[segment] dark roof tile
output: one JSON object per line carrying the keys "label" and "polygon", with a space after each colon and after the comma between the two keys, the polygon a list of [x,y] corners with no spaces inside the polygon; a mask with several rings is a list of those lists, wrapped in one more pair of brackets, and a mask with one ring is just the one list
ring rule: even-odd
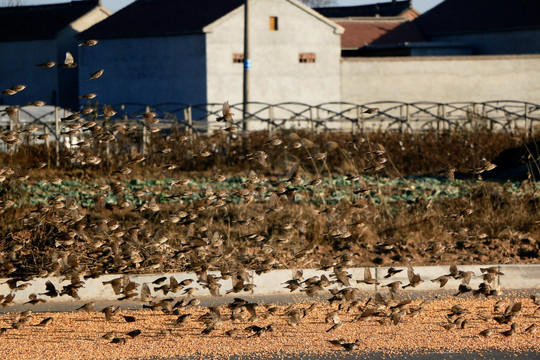
{"label": "dark roof tile", "polygon": [[429,36],[456,33],[495,31],[524,28],[536,28],[540,27],[540,1],[536,0],[447,0],[430,10],[414,20],[414,24],[424,35]]}
{"label": "dark roof tile", "polygon": [[97,38],[120,38],[154,36],[162,36],[201,32],[204,27],[242,5],[244,0],[138,0],[80,34],[80,39]]}
{"label": "dark roof tile", "polygon": [[366,45],[379,44],[396,44],[408,42],[421,42],[426,40],[409,21],[375,21],[349,22],[345,21],[341,22],[338,21],[338,24],[344,27],[345,31],[343,35],[341,41],[343,49],[355,49],[360,48]]}
{"label": "dark roof tile", "polygon": [[411,1],[406,0],[404,1],[395,1],[365,5],[353,6],[331,7],[315,8],[316,11],[329,18],[360,17],[373,17],[377,16],[386,17],[392,17],[399,16],[407,10],[411,9]]}
{"label": "dark roof tile", "polygon": [[0,8],[0,24],[2,24],[2,31],[0,31],[0,42],[32,40],[53,39],[56,37],[57,33],[67,27],[71,23],[87,13],[96,7],[100,4],[99,0],[87,0],[83,1],[74,1],[67,3],[49,5],[29,6],[21,6]]}

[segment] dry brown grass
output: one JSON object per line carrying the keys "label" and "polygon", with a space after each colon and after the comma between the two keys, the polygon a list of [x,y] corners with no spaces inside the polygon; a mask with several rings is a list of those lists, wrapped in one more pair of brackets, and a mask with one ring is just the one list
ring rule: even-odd
{"label": "dry brown grass", "polygon": [[[120,135],[110,147],[107,159],[103,143],[82,151],[101,155],[104,161],[99,166],[83,165],[74,156],[75,150],[61,149],[73,157],[63,159],[58,167],[51,165],[43,170],[30,170],[30,182],[59,177],[65,180],[78,179],[81,184],[125,183],[139,179],[163,178],[161,165],[174,164],[179,168],[167,172],[167,176],[178,178],[197,178],[219,174],[248,176],[250,170],[268,179],[259,184],[245,180],[235,189],[216,190],[213,195],[195,184],[168,189],[157,187],[126,209],[119,209],[117,203],[97,204],[68,210],[66,200],[60,204],[49,199],[47,205],[17,205],[4,208],[0,247],[6,259],[0,269],[0,276],[53,271],[59,257],[76,252],[78,264],[95,273],[177,271],[205,268],[222,269],[239,266],[263,271],[289,267],[318,267],[346,260],[347,266],[388,265],[412,259],[414,264],[538,263],[540,250],[539,197],[530,186],[531,179],[522,182],[523,192],[518,196],[503,184],[478,181],[467,183],[468,193],[458,197],[442,196],[393,201],[388,200],[392,195],[410,192],[412,182],[404,181],[402,187],[381,186],[384,179],[422,173],[436,174],[448,162],[470,179],[477,177],[469,169],[479,167],[481,157],[493,162],[500,152],[524,145],[523,139],[505,134],[484,132],[435,134],[372,133],[354,137],[350,134],[266,133],[258,132],[233,140],[220,133],[204,138],[178,140],[184,134],[154,135],[145,161],[130,166],[134,171],[126,176],[115,172],[136,156],[130,134]],[[327,177],[346,174],[363,176],[369,174],[379,180],[368,193],[345,197],[337,202],[333,200],[334,191],[363,188],[361,184],[312,187],[304,185],[318,176]],[[19,146],[14,152],[1,154],[5,166],[11,166],[16,174],[25,172],[38,162],[54,158],[44,147]],[[305,184],[297,190],[305,201],[288,201],[286,196],[278,196],[277,187],[291,187],[288,171],[297,162]],[[22,184],[15,180],[8,180],[1,185],[0,199],[18,202],[30,198]],[[163,196],[194,193],[180,201],[157,203],[158,212],[136,205],[149,205],[158,191]],[[247,155],[262,150],[268,154],[268,167],[249,159]],[[119,223],[120,235],[111,230],[100,230],[99,222]],[[238,189],[258,190],[251,200],[237,198]],[[275,135],[285,141],[279,146],[262,145]],[[171,215],[184,211],[190,215],[177,222],[171,222]],[[308,159],[324,152],[328,154],[325,161]],[[377,173],[365,169],[378,164],[385,165]],[[127,234],[135,227],[140,231],[133,241]],[[205,157],[199,155],[209,149],[213,155]],[[165,154],[158,151],[168,147],[173,150]],[[303,146],[297,149],[292,145],[299,140]],[[133,195],[126,189],[119,196]],[[394,242],[390,248],[381,245]],[[76,195],[70,200],[81,201]]]}

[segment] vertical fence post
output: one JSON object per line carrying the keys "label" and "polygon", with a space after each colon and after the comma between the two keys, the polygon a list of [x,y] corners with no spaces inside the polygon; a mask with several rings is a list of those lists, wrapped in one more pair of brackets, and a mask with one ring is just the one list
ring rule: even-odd
{"label": "vertical fence post", "polygon": [[315,133],[318,134],[320,130],[320,113],[320,109],[318,105],[316,108],[316,122]]}
{"label": "vertical fence post", "polygon": [[486,104],[484,103],[482,103],[482,119],[484,119],[484,121],[488,121],[489,123],[489,127],[492,132],[494,128],[494,122],[490,119],[487,118],[486,111]]}
{"label": "vertical fence post", "polygon": [[[47,156],[47,164],[51,163],[50,162],[49,142],[48,136],[45,136],[45,140],[44,138],[46,150]],[[44,122],[43,127],[43,133],[46,135],[48,134],[48,128]]]}
{"label": "vertical fence post", "polygon": [[147,153],[147,146],[146,142],[147,134],[147,129],[145,124],[143,124],[142,131],[142,148],[141,153],[142,155],[146,155]]}
{"label": "vertical fence post", "polygon": [[407,103],[405,107],[405,119],[408,127],[411,128],[412,128],[410,122],[410,105]]}
{"label": "vertical fence post", "polygon": [[441,103],[441,112],[443,123],[443,130],[445,129],[446,123],[446,114],[445,116],[446,110],[444,102],[442,105]]}
{"label": "vertical fence post", "polygon": [[9,130],[12,131],[14,130],[14,122],[12,118],[10,117],[12,116],[8,116],[9,118]]}
{"label": "vertical fence post", "polygon": [[120,108],[124,114],[123,116],[123,120],[127,122],[129,119],[128,120],[128,115],[126,111],[125,110],[125,104],[122,104],[120,107]]}
{"label": "vertical fence post", "polygon": [[191,143],[193,143],[193,124],[192,111],[192,107],[190,104],[187,109],[187,113],[188,117],[187,118],[189,129],[188,128]]}
{"label": "vertical fence post", "polygon": [[184,125],[184,129],[186,133],[189,133],[189,129],[188,115],[188,107],[187,107],[183,109],[183,115],[185,124],[188,124],[188,125]]}
{"label": "vertical fence post", "polygon": [[[358,105],[355,107],[356,117],[356,127],[359,127],[360,119],[360,109]],[[354,136],[354,131],[353,134]]]}
{"label": "vertical fence post", "polygon": [[309,119],[310,125],[310,129],[312,133],[314,132],[314,128],[313,115],[313,108],[310,104],[309,109],[309,115],[310,113]]}
{"label": "vertical fence post", "polygon": [[16,129],[19,130],[20,130],[21,126],[21,112],[20,110],[16,112],[17,116],[17,120]]}
{"label": "vertical fence post", "polygon": [[58,106],[55,106],[55,137],[56,141],[55,146],[55,163],[57,167],[59,166],[60,148],[60,131],[59,114],[59,110]]}
{"label": "vertical fence post", "polygon": [[[147,153],[147,148],[148,136],[147,125],[146,125],[143,120],[142,125],[142,152],[141,150],[142,155],[146,155]],[[145,111],[146,113],[150,112],[150,107],[148,106],[146,106]]]}
{"label": "vertical fence post", "polygon": [[399,108],[400,110],[399,120],[400,118],[399,127],[399,132],[400,134],[403,133],[404,122],[403,119],[403,109],[401,105]]}
{"label": "vertical fence post", "polygon": [[[524,127],[527,128],[527,122],[529,109],[527,103],[525,103],[524,106]],[[528,132],[527,137],[531,136],[533,132],[533,127],[532,118],[529,123]]]}
{"label": "vertical fence post", "polygon": [[436,123],[437,135],[440,135],[440,128],[441,110],[441,104],[438,104],[437,107],[437,119]]}
{"label": "vertical fence post", "polygon": [[274,130],[274,109],[273,105],[269,105],[269,123],[268,121],[269,126],[269,130],[270,134],[273,134]]}

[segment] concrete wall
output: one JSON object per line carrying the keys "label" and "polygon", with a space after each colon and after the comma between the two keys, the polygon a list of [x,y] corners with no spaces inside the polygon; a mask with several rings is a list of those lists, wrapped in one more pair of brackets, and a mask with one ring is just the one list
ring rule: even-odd
{"label": "concrete wall", "polygon": [[34,66],[37,64],[52,61],[57,61],[57,49],[55,40],[40,40],[38,41],[28,41],[6,42],[0,43],[0,84],[0,92],[15,85],[22,84],[28,85],[25,90],[12,96],[0,95],[0,104],[22,104],[38,100],[42,100],[53,105],[58,92],[57,76],[58,72],[56,67],[47,69]]}
{"label": "concrete wall", "polygon": [[402,58],[346,58],[342,60],[341,73],[341,89],[342,101],[361,104],[370,102],[391,100],[408,102],[421,101],[447,102],[464,101],[519,100],[540,103],[540,56],[534,55],[517,56],[434,57]]}
{"label": "concrete wall", "polygon": [[[340,97],[339,77],[340,45],[340,35],[336,33],[336,28],[311,13],[295,1],[266,0],[252,2],[250,9],[251,26],[250,49],[250,58],[252,65],[250,72],[250,101],[256,101],[274,103],[289,101],[304,102],[314,104],[330,101],[339,101]],[[228,100],[232,103],[242,103],[243,65],[232,61],[233,53],[243,53],[243,6],[211,26],[207,35],[208,66],[208,101],[219,103]],[[316,53],[316,63],[299,63],[299,53]],[[269,16],[276,16],[278,20],[278,31],[269,31]]]}
{"label": "concrete wall", "polygon": [[480,55],[501,54],[540,54],[540,29],[535,30],[523,30],[482,33],[459,34],[440,36],[435,36],[430,39],[433,41],[466,43],[473,46],[475,50],[474,54]]}
{"label": "concrete wall", "polygon": [[[96,47],[79,47],[80,87],[80,94],[95,92],[99,95],[96,99],[101,104],[116,104],[134,102],[152,105],[170,102],[197,104],[206,103],[205,48],[204,34],[164,37],[155,37],[124,39],[103,39]],[[89,75],[100,69],[105,69],[104,74],[100,78],[93,80],[88,80]]]}

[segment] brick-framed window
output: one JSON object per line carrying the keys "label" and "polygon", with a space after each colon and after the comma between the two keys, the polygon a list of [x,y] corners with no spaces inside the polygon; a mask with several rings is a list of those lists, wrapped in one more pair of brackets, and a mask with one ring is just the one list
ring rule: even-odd
{"label": "brick-framed window", "polygon": [[278,17],[276,16],[270,16],[269,19],[269,30],[272,31],[278,31]]}
{"label": "brick-framed window", "polygon": [[315,53],[299,53],[299,58],[298,56],[299,63],[315,63],[316,59],[316,57]]}
{"label": "brick-framed window", "polygon": [[233,53],[233,55],[232,59],[233,63],[243,63],[244,59],[244,54],[242,53]]}

